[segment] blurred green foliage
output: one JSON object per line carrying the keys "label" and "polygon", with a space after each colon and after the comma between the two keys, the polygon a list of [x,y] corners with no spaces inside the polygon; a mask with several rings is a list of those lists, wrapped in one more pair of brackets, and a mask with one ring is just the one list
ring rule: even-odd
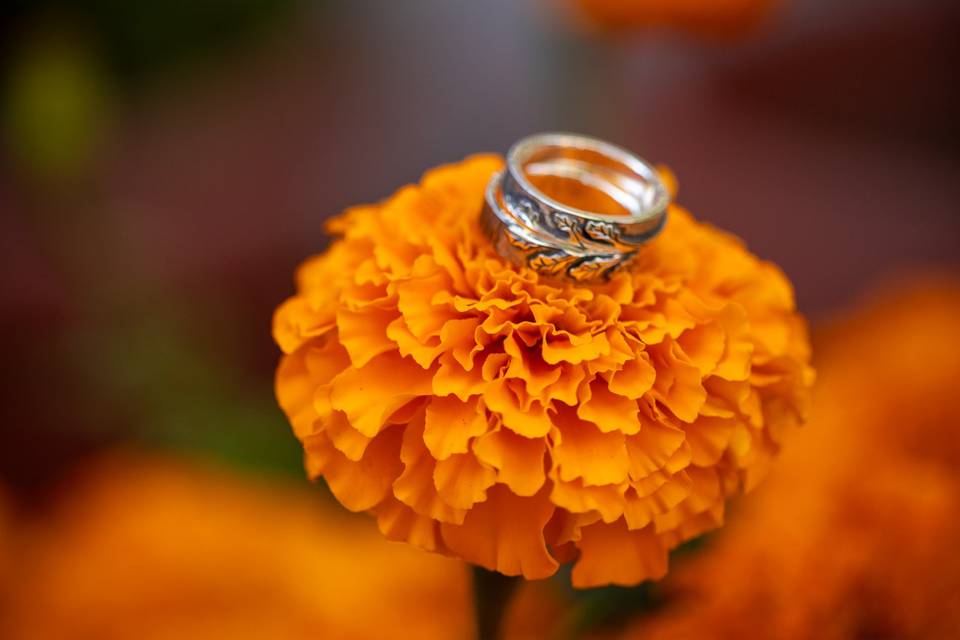
{"label": "blurred green foliage", "polygon": [[109,123],[125,95],[134,94],[163,79],[203,67],[258,40],[289,18],[301,0],[194,0],[190,2],[102,0],[15,2],[0,20],[0,46],[7,61],[0,70],[3,100],[1,117],[9,155],[22,174],[43,185],[84,177],[86,170],[95,165],[97,154],[108,134]]}
{"label": "blurred green foliage", "polygon": [[11,62],[4,93],[3,128],[9,147],[22,171],[44,181],[63,179],[82,173],[100,145],[109,116],[112,99],[109,80],[100,61],[91,48],[82,38],[63,32],[43,34],[28,41]]}
{"label": "blurred green foliage", "polygon": [[193,0],[189,2],[105,0],[76,0],[69,4],[81,25],[96,35],[112,67],[123,83],[136,84],[157,73],[196,63],[199,59],[234,48],[263,34],[287,15],[298,0]]}
{"label": "blurred green foliage", "polygon": [[67,27],[85,37],[94,49],[102,54],[108,70],[123,87],[136,87],[161,73],[194,65],[209,57],[236,49],[260,37],[292,15],[292,11],[302,0],[193,0],[189,2],[171,2],[163,0],[141,0],[134,2],[122,0],[41,0],[33,2],[14,2],[6,22],[7,31],[25,30],[28,40],[32,31],[44,31],[46,26],[53,24]]}
{"label": "blurred green foliage", "polygon": [[238,365],[239,354],[223,353],[206,335],[220,311],[186,304],[172,295],[143,298],[139,304],[128,305],[97,321],[76,342],[73,349],[74,366],[87,388],[113,410],[125,411],[134,429],[130,436],[143,445],[180,449],[260,472],[267,471],[303,477],[302,451],[275,401],[269,379],[251,376]]}

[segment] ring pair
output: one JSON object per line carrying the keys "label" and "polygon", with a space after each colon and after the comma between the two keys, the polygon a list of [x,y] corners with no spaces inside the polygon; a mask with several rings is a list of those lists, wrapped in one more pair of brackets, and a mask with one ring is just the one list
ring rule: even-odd
{"label": "ring pair", "polygon": [[529,267],[543,276],[582,283],[606,279],[629,263],[641,245],[657,235],[665,223],[670,196],[654,167],[637,156],[615,145],[587,136],[563,133],[545,133],[522,138],[509,149],[505,169],[491,177],[480,223],[498,252],[513,263]]}

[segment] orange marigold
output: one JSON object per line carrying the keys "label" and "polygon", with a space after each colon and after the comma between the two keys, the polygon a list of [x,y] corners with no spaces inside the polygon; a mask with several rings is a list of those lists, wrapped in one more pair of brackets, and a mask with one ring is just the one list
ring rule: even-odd
{"label": "orange marigold", "polygon": [[763,487],[740,506],[737,516],[702,553],[673,572],[662,588],[672,607],[635,623],[622,637],[641,640],[685,638],[736,639],[755,636],[758,628],[768,637],[790,640],[845,640],[851,638],[956,638],[960,625],[960,558],[955,551],[960,534],[960,448],[957,437],[960,414],[955,398],[960,372],[960,344],[953,338],[960,323],[960,281],[921,280],[870,304],[817,336],[818,372],[815,411],[808,428],[795,440]]}
{"label": "orange marigold", "polygon": [[13,551],[12,532],[13,510],[4,486],[0,486],[0,601],[5,596],[7,591],[15,588],[11,567],[14,555]]}
{"label": "orange marigold", "polygon": [[339,237],[326,252],[303,263],[297,275],[298,292],[275,312],[274,337],[284,352],[275,383],[278,398],[305,450],[308,475],[324,478],[339,501],[351,510],[372,512],[386,537],[462,558],[492,570],[536,580],[554,574],[560,562],[578,558],[572,573],[574,585],[631,584],[666,573],[668,549],[722,523],[725,499],[754,484],[777,449],[785,429],[802,421],[812,377],[805,324],[795,310],[791,286],[777,267],[752,256],[735,238],[702,224],[674,205],[664,232],[641,251],[631,270],[595,287],[543,282],[535,273],[509,265],[495,253],[477,225],[486,182],[503,164],[497,156],[479,156],[428,172],[419,185],[404,187],[383,203],[353,208],[327,225]]}
{"label": "orange marigold", "polygon": [[738,33],[749,30],[763,21],[778,2],[777,0],[574,0],[583,16],[593,24],[604,29],[617,30],[649,26],[682,28],[700,33],[721,35]]}
{"label": "orange marigold", "polygon": [[57,501],[28,521],[15,523],[16,553],[10,565],[17,580],[7,594],[0,590],[0,636],[6,640],[125,640],[306,639],[331,638],[338,640],[403,639],[446,640],[471,636],[469,573],[459,562],[387,543],[369,523],[317,500],[315,495],[278,482],[263,482],[195,462],[119,452],[90,465],[70,481]]}

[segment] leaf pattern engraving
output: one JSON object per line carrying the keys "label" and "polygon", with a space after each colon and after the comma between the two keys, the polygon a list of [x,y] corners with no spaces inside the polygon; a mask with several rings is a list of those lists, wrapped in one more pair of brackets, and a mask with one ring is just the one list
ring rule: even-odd
{"label": "leaf pattern engraving", "polygon": [[542,245],[537,244],[526,239],[520,235],[518,233],[515,229],[509,228],[506,231],[505,235],[509,244],[513,247],[525,253],[530,253],[543,248]]}
{"label": "leaf pattern engraving", "polygon": [[576,256],[571,255],[561,250],[550,251],[546,250],[537,253],[529,257],[528,262],[528,266],[543,275],[552,276],[560,276],[564,274],[572,264],[580,259]]}
{"label": "leaf pattern engraving", "polygon": [[571,242],[581,247],[584,247],[584,243],[583,224],[579,219],[563,214],[558,213],[554,215],[554,225],[558,230],[567,234]]}
{"label": "leaf pattern engraving", "polygon": [[577,264],[573,265],[568,269],[567,274],[570,278],[578,282],[582,282],[599,279],[605,279],[624,262],[626,258],[619,254],[610,254],[591,257],[580,260]]}
{"label": "leaf pattern engraving", "polygon": [[616,226],[608,222],[590,220],[586,222],[584,229],[584,234],[591,239],[600,242],[612,244],[616,243],[620,237],[620,229]]}
{"label": "leaf pattern engraving", "polygon": [[542,221],[543,215],[540,209],[531,199],[524,197],[517,197],[509,195],[504,195],[505,201],[508,207],[516,213],[522,223],[528,226],[537,227],[542,226]]}
{"label": "leaf pattern engraving", "polygon": [[498,216],[503,226],[499,232],[513,256],[544,277],[565,279],[580,283],[607,280],[615,272],[631,261],[636,253],[636,245],[625,241],[623,227],[615,221],[590,219],[554,208],[530,198],[524,193],[517,193],[505,177],[501,193],[503,208]]}

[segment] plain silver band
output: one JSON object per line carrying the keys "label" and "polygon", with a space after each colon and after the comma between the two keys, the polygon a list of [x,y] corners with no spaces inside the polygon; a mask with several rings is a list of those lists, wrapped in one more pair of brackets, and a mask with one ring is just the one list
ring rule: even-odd
{"label": "plain silver band", "polygon": [[[639,246],[656,236],[664,226],[670,197],[655,169],[648,163],[624,149],[597,139],[573,134],[550,133],[531,136],[518,141],[508,152],[506,170],[493,176],[489,182],[481,221],[483,229],[501,255],[516,264],[527,266],[545,276],[583,282],[606,279],[630,262]],[[547,175],[571,179],[602,192],[619,204],[628,215],[609,215],[577,209],[550,198],[532,184],[527,175]]]}

